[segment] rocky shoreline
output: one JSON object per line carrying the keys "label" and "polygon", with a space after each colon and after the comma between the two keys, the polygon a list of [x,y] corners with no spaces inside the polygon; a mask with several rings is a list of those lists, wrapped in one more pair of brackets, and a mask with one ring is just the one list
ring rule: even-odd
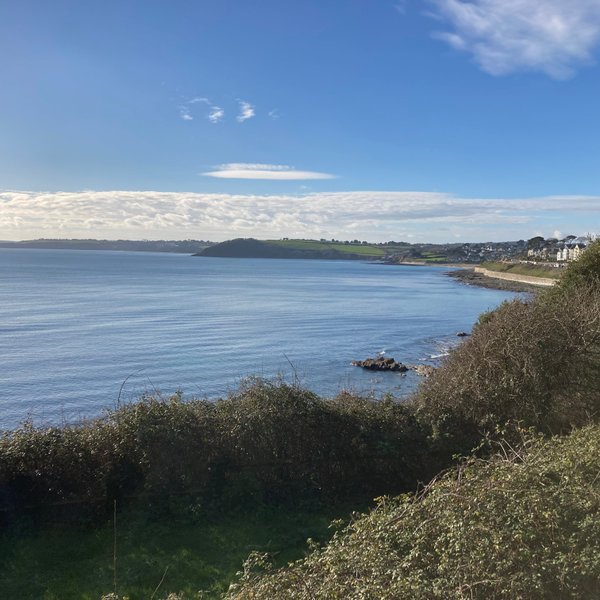
{"label": "rocky shoreline", "polygon": [[[428,377],[432,375],[435,369],[433,366],[424,364],[412,365],[406,365],[390,357],[386,358],[380,356],[376,358],[368,358],[362,361],[357,360],[350,363],[354,366],[369,370],[405,373],[410,370],[415,371],[419,376]],[[465,333],[464,335],[469,335]]]}
{"label": "rocky shoreline", "polygon": [[489,277],[476,272],[473,269],[463,268],[447,272],[447,275],[454,278],[467,285],[473,285],[486,288],[512,292],[525,293],[535,293],[539,291],[540,287],[532,284]]}

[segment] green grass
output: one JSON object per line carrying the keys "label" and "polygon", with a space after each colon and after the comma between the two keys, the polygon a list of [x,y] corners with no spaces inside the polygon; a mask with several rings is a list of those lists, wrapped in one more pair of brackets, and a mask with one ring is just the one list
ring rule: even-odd
{"label": "green grass", "polygon": [[516,263],[485,262],[480,265],[484,268],[492,271],[501,272],[537,277],[559,279],[563,272],[563,270],[557,268],[531,265],[530,264]]}
{"label": "green grass", "polygon": [[329,251],[334,250],[340,252],[351,254],[356,254],[373,257],[382,257],[388,252],[384,249],[374,245],[348,244],[333,242],[322,242],[314,240],[267,240],[266,243],[275,245],[291,249],[302,250],[306,250]]}
{"label": "green grass", "polygon": [[[216,598],[225,592],[245,559],[252,550],[273,553],[279,565],[302,557],[306,550],[306,540],[310,537],[322,542],[330,537],[329,524],[333,518],[351,514],[347,506],[336,510],[306,511],[283,509],[208,518],[199,511],[195,517],[177,518],[170,515],[163,518],[130,512],[118,516],[117,553],[117,592],[133,600],[150,598],[165,573],[164,580],[155,598],[164,598],[168,592],[184,592],[184,598],[196,598],[199,590],[205,590],[205,598]],[[59,527],[45,529],[19,536],[13,534],[0,537],[0,597],[4,599],[67,600],[71,599],[96,600],[113,590],[113,525],[110,521],[103,526],[87,530]]]}
{"label": "green grass", "polygon": [[440,253],[429,251],[423,251],[422,254],[424,261],[428,263],[441,263],[448,262],[448,256]]}

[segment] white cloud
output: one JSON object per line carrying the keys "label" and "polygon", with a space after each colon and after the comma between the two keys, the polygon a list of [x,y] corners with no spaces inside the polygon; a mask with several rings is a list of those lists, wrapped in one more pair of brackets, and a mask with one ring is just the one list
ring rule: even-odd
{"label": "white cloud", "polygon": [[516,199],[486,199],[460,198],[448,194],[427,192],[343,192],[296,195],[209,194],[144,191],[22,192],[0,192],[0,239],[29,239],[43,237],[150,239],[184,239],[191,238],[221,240],[236,237],[276,238],[291,237],[353,239],[357,237],[374,241],[410,239],[414,241],[449,241],[458,236],[469,241],[528,239],[540,230],[551,236],[559,221],[562,230],[574,234],[585,234],[591,222],[597,222],[600,217],[600,197],[575,196]]}
{"label": "white cloud", "polygon": [[297,170],[287,165],[258,164],[254,163],[229,163],[220,165],[215,170],[203,173],[204,176],[227,179],[250,179],[273,180],[300,180],[323,179],[331,179],[336,177],[330,174],[318,172]]}
{"label": "white cloud", "polygon": [[273,109],[268,112],[268,115],[271,119],[276,120],[280,118],[280,113],[278,109]]}
{"label": "white cloud", "polygon": [[217,123],[222,120],[225,114],[224,110],[221,108],[217,106],[211,106],[211,109],[207,119],[213,123]]}
{"label": "white cloud", "polygon": [[208,98],[198,96],[188,100],[178,107],[179,108],[180,116],[183,120],[189,121],[194,120],[191,111],[192,106],[196,104],[202,104],[207,106],[209,111],[206,117],[211,123],[218,123],[224,118],[225,112],[221,107],[212,104]]}
{"label": "white cloud", "polygon": [[241,123],[255,116],[255,110],[253,106],[249,103],[243,100],[238,100],[240,111],[239,115],[236,117],[237,121]]}
{"label": "white cloud", "polygon": [[193,118],[190,113],[187,107],[183,106],[179,106],[180,117],[182,120],[189,121],[193,120]]}
{"label": "white cloud", "polygon": [[520,71],[541,71],[554,78],[561,79],[571,76],[578,66],[593,63],[593,53],[600,42],[600,0],[473,0],[468,2],[463,0],[429,0],[437,8],[437,15],[450,22],[454,31],[439,32],[434,35],[457,49],[471,53],[481,68],[492,75],[503,75]]}

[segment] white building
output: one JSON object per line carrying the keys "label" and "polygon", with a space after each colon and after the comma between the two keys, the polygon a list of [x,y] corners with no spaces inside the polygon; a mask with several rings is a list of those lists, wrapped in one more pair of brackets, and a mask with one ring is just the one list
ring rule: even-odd
{"label": "white building", "polygon": [[564,243],[562,247],[558,251],[556,260],[559,262],[577,260],[586,249],[590,241],[590,239],[586,237],[578,237]]}

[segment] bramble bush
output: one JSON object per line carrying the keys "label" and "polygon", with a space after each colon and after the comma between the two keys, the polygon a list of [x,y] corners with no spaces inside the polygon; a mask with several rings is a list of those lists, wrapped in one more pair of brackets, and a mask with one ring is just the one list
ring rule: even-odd
{"label": "bramble bush", "polygon": [[447,444],[461,446],[460,436],[464,433],[472,443],[481,433],[507,421],[519,421],[549,433],[567,432],[573,427],[596,421],[600,415],[600,398],[597,392],[600,387],[600,246],[597,242],[575,263],[568,268],[556,289],[541,292],[533,299],[508,301],[493,311],[482,315],[472,334],[421,387],[415,401],[423,418],[433,426],[439,436],[447,438]]}
{"label": "bramble bush", "polygon": [[270,570],[267,555],[254,554],[250,557],[226,597],[230,600],[307,600],[316,598],[392,600],[445,599],[592,599],[600,596],[600,425],[577,430],[568,436],[546,439],[528,433],[517,451],[504,442],[490,460],[472,459],[441,475],[417,495],[380,499],[377,507],[369,513],[358,517],[336,533],[324,548],[312,548],[307,557],[278,570]]}

